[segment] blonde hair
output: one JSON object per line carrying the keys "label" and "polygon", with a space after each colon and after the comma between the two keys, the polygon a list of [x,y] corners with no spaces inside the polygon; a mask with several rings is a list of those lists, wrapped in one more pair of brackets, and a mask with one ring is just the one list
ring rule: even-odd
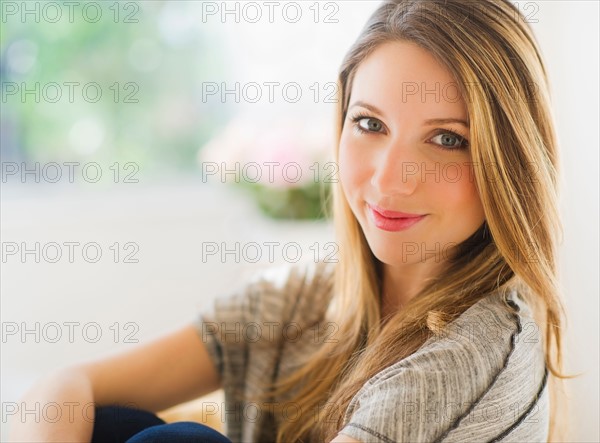
{"label": "blonde hair", "polygon": [[330,441],[344,425],[344,413],[350,401],[366,381],[382,370],[414,352],[434,333],[490,293],[516,289],[532,307],[536,322],[541,326],[546,362],[549,371],[551,410],[549,441],[564,438],[565,424],[558,421],[564,416],[565,400],[560,398],[563,375],[563,331],[565,314],[558,287],[556,251],[562,230],[558,210],[558,157],[546,70],[536,41],[524,18],[508,0],[487,1],[453,0],[399,0],[383,2],[373,14],[343,61],[338,77],[338,105],[335,156],[337,162],[340,137],[346,116],[353,79],[359,64],[380,45],[390,41],[410,41],[430,52],[454,75],[467,107],[470,123],[471,159],[486,221],[470,238],[458,247],[449,267],[382,325],[381,320],[381,265],[372,252],[338,182],[333,187],[333,217],[339,253],[335,270],[333,293],[327,316],[339,326],[337,343],[325,343],[303,366],[267,391],[269,395],[294,392],[291,398],[304,413],[297,421],[283,421],[278,430],[277,441]]}

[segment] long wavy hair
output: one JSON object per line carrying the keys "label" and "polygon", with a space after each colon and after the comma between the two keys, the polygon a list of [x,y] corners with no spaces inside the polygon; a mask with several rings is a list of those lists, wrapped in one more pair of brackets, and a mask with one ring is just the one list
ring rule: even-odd
{"label": "long wavy hair", "polygon": [[429,338],[475,303],[493,292],[516,289],[533,309],[536,322],[540,325],[549,377],[551,412],[549,442],[564,438],[566,423],[559,420],[565,416],[564,379],[571,377],[563,373],[563,329],[566,318],[558,286],[556,251],[563,232],[558,211],[558,157],[547,75],[538,45],[524,17],[508,0],[397,0],[383,2],[372,15],[344,59],[339,72],[334,159],[338,160],[339,142],[347,112],[354,75],[361,62],[379,46],[389,41],[407,41],[415,43],[433,55],[453,74],[467,107],[470,124],[471,161],[486,221],[467,241],[457,247],[450,265],[386,322],[381,321],[382,266],[373,254],[338,182],[333,185],[333,221],[340,255],[335,270],[332,297],[326,316],[339,326],[337,343],[325,342],[313,356],[288,377],[268,388],[268,395],[293,394],[290,398],[304,414],[299,419],[284,421],[278,428],[277,441],[331,441],[344,425],[344,413],[350,401],[366,381],[382,370],[414,352]]}

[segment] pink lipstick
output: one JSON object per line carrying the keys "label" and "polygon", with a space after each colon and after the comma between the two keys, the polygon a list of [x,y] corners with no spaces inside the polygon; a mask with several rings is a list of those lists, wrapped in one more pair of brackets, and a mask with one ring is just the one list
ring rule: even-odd
{"label": "pink lipstick", "polygon": [[377,227],[383,230],[393,232],[402,231],[411,227],[426,217],[426,214],[415,214],[393,211],[387,210],[375,205],[367,204],[371,218]]}

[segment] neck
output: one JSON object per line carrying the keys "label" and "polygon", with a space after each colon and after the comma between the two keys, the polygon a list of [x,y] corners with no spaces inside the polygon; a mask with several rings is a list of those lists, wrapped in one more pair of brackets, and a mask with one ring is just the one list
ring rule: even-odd
{"label": "neck", "polygon": [[397,310],[401,309],[424,288],[428,281],[440,272],[442,267],[440,263],[425,261],[417,263],[407,264],[399,266],[393,266],[386,264],[382,264],[383,268],[382,295],[382,318],[393,315]]}

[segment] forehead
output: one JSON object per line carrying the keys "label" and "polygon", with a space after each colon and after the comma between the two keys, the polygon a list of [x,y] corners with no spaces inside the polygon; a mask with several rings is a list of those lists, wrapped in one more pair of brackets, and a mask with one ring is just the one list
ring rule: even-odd
{"label": "forehead", "polygon": [[351,90],[351,102],[364,101],[385,111],[409,107],[411,112],[424,113],[447,113],[454,117],[460,116],[466,118],[467,114],[465,104],[460,94],[459,86],[449,70],[427,51],[413,43],[403,41],[385,42],[361,62],[356,71]]}

